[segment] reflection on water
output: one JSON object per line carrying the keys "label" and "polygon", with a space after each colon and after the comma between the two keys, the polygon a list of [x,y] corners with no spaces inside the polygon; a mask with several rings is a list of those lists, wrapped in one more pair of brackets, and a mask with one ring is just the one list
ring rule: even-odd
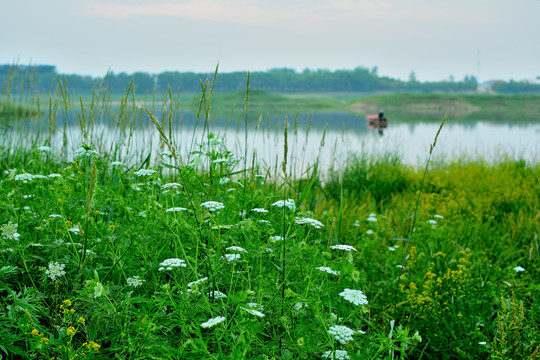
{"label": "reflection on water", "polygon": [[[398,124],[390,122],[382,137],[378,136],[376,131],[366,129],[365,118],[343,113],[316,113],[312,115],[300,114],[297,119],[289,118],[288,142],[290,171],[298,176],[309,165],[318,162],[321,169],[340,168],[344,166],[349,155],[383,156],[389,153],[398,154],[403,162],[410,164],[424,164],[439,125],[431,123],[408,124]],[[511,124],[493,124],[486,122],[459,124],[447,122],[440,135],[433,156],[435,160],[451,161],[459,157],[473,160],[480,158],[491,162],[503,156],[513,159],[523,159],[532,163],[538,163],[540,152],[540,123],[515,126]],[[89,142],[104,153],[112,154],[117,151],[116,158],[133,165],[139,164],[152,151],[152,158],[157,159],[161,150],[158,132],[153,126],[149,126],[141,115],[132,129],[121,129],[115,125],[95,124],[88,132]],[[250,122],[248,126],[247,146],[248,164],[252,160],[254,153],[258,162],[275,169],[280,167],[283,157],[284,117],[263,119],[257,125]],[[165,123],[166,133],[171,135],[178,152],[186,159],[188,153],[195,149],[194,143],[201,143],[204,138],[202,121],[197,124],[193,115],[187,113],[179,116],[170,129]],[[26,146],[38,146],[47,142],[49,124],[28,121],[2,130],[2,146],[16,148],[22,144]],[[243,119],[234,120],[217,118],[211,121],[209,131],[223,136],[227,146],[239,160],[244,155],[245,128]],[[74,149],[78,148],[83,138],[79,123],[67,120],[65,127],[61,119],[51,137],[51,146],[58,153],[63,152],[63,158],[68,160]],[[70,120],[78,117],[71,115]]]}

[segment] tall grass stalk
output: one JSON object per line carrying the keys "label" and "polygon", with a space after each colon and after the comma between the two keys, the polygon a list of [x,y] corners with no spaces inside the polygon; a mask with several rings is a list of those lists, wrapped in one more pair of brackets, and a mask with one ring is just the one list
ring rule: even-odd
{"label": "tall grass stalk", "polygon": [[420,201],[420,199],[424,186],[427,174],[433,151],[436,145],[438,137],[442,129],[447,118],[447,113],[443,119],[439,127],[432,144],[430,144],[429,154],[427,159],[419,189],[418,188],[414,209],[412,216],[412,222],[406,244],[405,254],[401,263],[401,268],[396,285],[394,299],[394,303],[393,310],[394,314],[396,313],[397,301],[397,296],[400,282],[403,274],[405,270],[406,263],[408,258],[416,223]]}

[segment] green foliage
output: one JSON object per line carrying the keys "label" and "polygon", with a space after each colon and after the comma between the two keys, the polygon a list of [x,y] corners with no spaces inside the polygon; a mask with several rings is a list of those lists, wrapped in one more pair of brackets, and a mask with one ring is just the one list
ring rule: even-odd
{"label": "green foliage", "polygon": [[[537,356],[540,312],[538,290],[539,166],[504,159],[494,164],[461,161],[436,165],[427,175],[417,214],[412,213],[423,172],[402,164],[395,154],[373,157],[352,156],[343,172],[321,173],[318,163],[303,167],[295,179],[254,161],[251,165],[227,146],[220,135],[213,133],[210,115],[215,107],[235,98],[210,98],[211,82],[205,82],[199,103],[205,129],[204,136],[195,138],[186,146],[171,139],[171,118],[180,106],[171,94],[163,108],[146,102],[149,115],[162,111],[161,120],[152,119],[160,139],[156,149],[121,147],[133,140],[135,127],[141,126],[133,84],[120,100],[120,106],[112,108],[105,88],[96,89],[88,106],[83,103],[77,116],[82,131],[79,150],[52,141],[59,132],[54,125],[55,106],[72,107],[68,89],[62,79],[62,99],[50,99],[48,131],[38,133],[31,142],[0,150],[0,354],[8,359],[25,358],[241,359],[256,358],[310,359],[347,353],[351,359],[385,359],[408,358],[439,359]],[[117,144],[103,145],[97,113],[113,111]],[[263,92],[249,91],[250,101],[286,101]],[[359,305],[346,298],[354,289]],[[238,94],[240,107],[247,96]]]}

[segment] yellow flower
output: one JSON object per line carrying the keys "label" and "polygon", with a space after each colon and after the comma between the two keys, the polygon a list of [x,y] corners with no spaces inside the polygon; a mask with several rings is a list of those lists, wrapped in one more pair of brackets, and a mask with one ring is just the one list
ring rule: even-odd
{"label": "yellow flower", "polygon": [[58,201],[58,203],[62,204],[63,202],[64,201],[60,198],[56,200]]}
{"label": "yellow flower", "polygon": [[69,336],[71,336],[75,334],[76,330],[73,326],[71,326],[66,330],[66,334]]}
{"label": "yellow flower", "polygon": [[68,299],[67,299],[63,301],[63,304],[67,306],[68,307],[72,305],[71,301]]}
{"label": "yellow flower", "polygon": [[82,324],[84,325],[86,321],[85,318],[81,317],[78,319],[78,323]]}
{"label": "yellow flower", "polygon": [[89,341],[91,342],[85,342],[83,345],[83,347],[87,347],[88,349],[92,349],[96,351],[100,351],[99,350],[101,346],[93,341]]}
{"label": "yellow flower", "polygon": [[40,339],[40,343],[41,342],[45,344],[47,344],[49,341],[49,339],[45,337],[43,337]]}
{"label": "yellow flower", "polygon": [[116,226],[112,224],[109,226],[111,230],[115,230]]}
{"label": "yellow flower", "polygon": [[33,329],[31,332],[32,337],[33,336],[37,336],[39,335],[39,331],[37,329]]}
{"label": "yellow flower", "polygon": [[76,310],[75,309],[71,309],[70,311],[70,315],[71,314],[75,313]]}

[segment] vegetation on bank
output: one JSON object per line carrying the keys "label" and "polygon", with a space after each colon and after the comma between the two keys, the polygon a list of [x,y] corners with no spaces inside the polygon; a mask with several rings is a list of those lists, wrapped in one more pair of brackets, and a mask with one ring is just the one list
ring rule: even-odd
{"label": "vegetation on bank", "polygon": [[131,166],[87,146],[81,147],[70,161],[60,162],[57,146],[28,149],[1,149],[1,210],[0,281],[2,285],[0,309],[0,350],[9,358],[141,358],[174,359],[196,358],[363,359],[421,358],[428,359],[523,359],[539,357],[540,290],[538,256],[539,167],[506,160],[492,166],[476,162],[441,164],[428,171],[415,218],[414,206],[423,176],[422,170],[402,165],[396,157],[366,159],[352,156],[345,171],[330,172],[325,185],[315,167],[306,169],[303,179],[270,178],[264,168],[241,170],[241,158],[228,151],[218,137],[212,136],[193,155],[193,161],[176,169],[171,152],[161,156],[163,162],[150,167]]}
{"label": "vegetation on bank", "polygon": [[432,121],[448,114],[450,119],[458,121],[480,121],[520,123],[538,122],[540,118],[540,96],[534,95],[468,95],[462,94],[458,95],[440,94],[394,94],[390,95],[380,95],[364,98],[359,101],[353,101],[346,106],[348,110],[358,114],[377,113],[380,108],[384,109],[386,113],[393,115],[391,120],[408,122],[421,121]]}
{"label": "vegetation on bank", "polygon": [[[107,89],[97,87],[89,105],[81,101],[76,111],[66,87],[58,87],[59,101],[49,98],[49,115],[38,118],[49,130],[36,132],[17,126],[21,143],[2,137],[0,153],[0,354],[8,358],[103,359],[117,358],[172,359],[406,359],[522,359],[540,359],[540,309],[539,258],[540,165],[503,159],[493,164],[460,161],[434,164],[427,170],[405,165],[391,153],[372,158],[352,153],[345,168],[322,173],[317,162],[304,165],[301,154],[289,155],[288,139],[294,128],[282,132],[284,162],[270,167],[256,157],[248,163],[251,139],[245,132],[243,153],[234,153],[213,130],[211,114],[232,100],[212,93],[212,83],[206,82],[198,102],[197,125],[204,129],[204,137],[194,135],[189,146],[170,137],[182,106],[171,93],[161,104],[139,104],[132,86],[113,107]],[[152,131],[159,134],[159,144],[149,142],[135,143],[142,116],[151,119]],[[80,134],[55,125],[56,115],[62,112],[79,120]],[[246,90],[243,103],[244,112],[270,95]],[[115,132],[115,143],[103,143],[103,128]],[[116,122],[110,128],[98,122],[107,111]],[[299,177],[290,175],[300,165]]]}

